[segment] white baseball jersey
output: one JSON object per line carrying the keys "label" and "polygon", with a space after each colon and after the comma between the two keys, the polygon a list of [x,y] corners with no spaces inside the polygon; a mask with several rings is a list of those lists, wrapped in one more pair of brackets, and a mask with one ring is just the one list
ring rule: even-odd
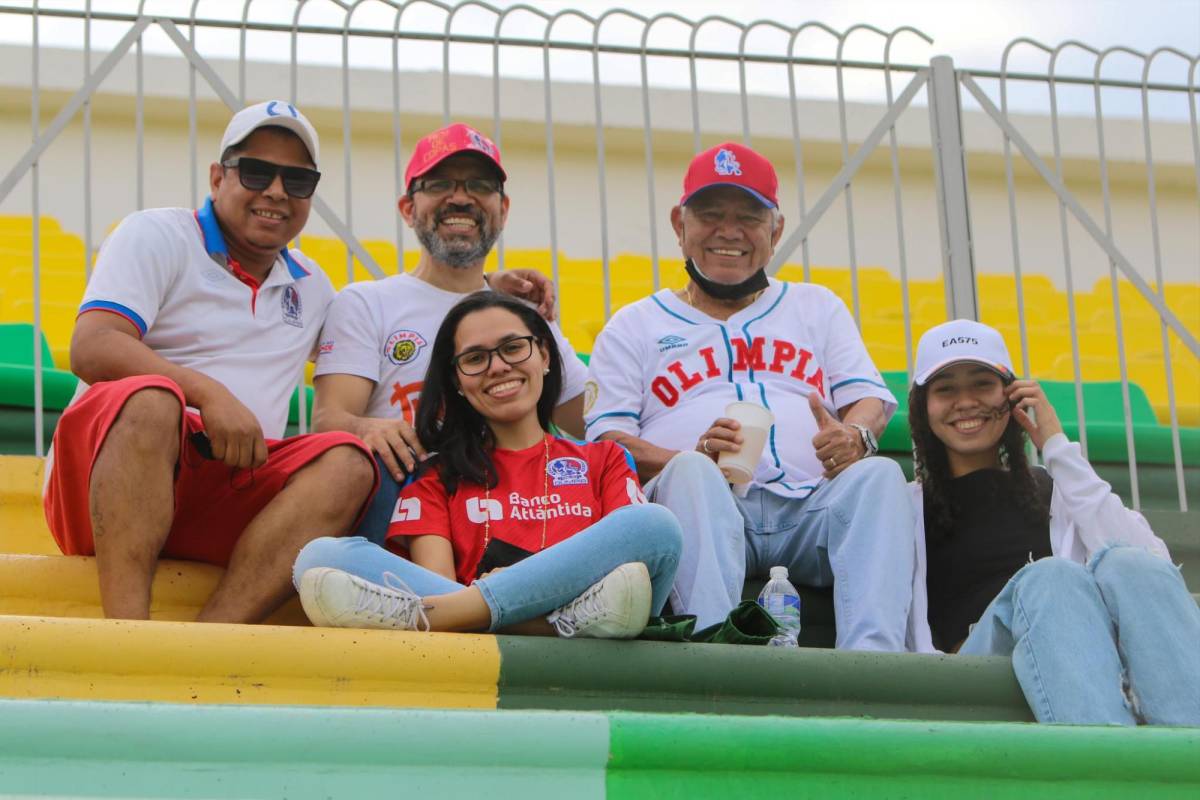
{"label": "white baseball jersey", "polygon": [[[264,281],[259,286],[231,260],[209,198],[200,210],[169,208],[141,211],[126,217],[102,245],[79,312],[102,310],[119,314],[136,326],[145,344],[170,362],[200,372],[220,382],[255,414],[266,438],[281,438],[285,432],[290,399],[300,379],[305,361],[311,356],[335,290],[322,269],[298,251],[282,251]],[[72,402],[87,389],[81,381]]]}
{"label": "white baseball jersey", "polygon": [[586,435],[592,440],[609,431],[623,432],[668,449],[691,450],[716,418],[723,417],[728,403],[743,400],[760,403],[773,411],[775,419],[752,483],[782,496],[805,497],[817,487],[822,471],[811,442],[818,430],[806,397],[816,391],[831,414],[867,396],[882,399],[889,418],[897,403],[873,364],[845,304],[827,288],[811,284],[785,283],[773,279],[756,301],[724,322],[703,314],[666,289],[617,311],[599,335],[591,358],[585,404]]}
{"label": "white baseball jersey", "polygon": [[[466,295],[440,289],[410,274],[401,274],[378,280],[353,283],[342,289],[333,303],[320,340],[315,375],[350,374],[368,379],[376,384],[365,411],[365,417],[402,417],[412,425],[437,331],[449,310]],[[572,400],[583,392],[587,371],[556,324],[550,324],[564,364],[564,378],[560,401]]]}

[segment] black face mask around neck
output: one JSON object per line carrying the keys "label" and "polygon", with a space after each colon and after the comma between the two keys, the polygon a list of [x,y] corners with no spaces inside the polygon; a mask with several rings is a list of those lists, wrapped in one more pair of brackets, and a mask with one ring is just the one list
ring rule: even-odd
{"label": "black face mask around neck", "polygon": [[769,286],[768,278],[765,273],[765,269],[761,268],[744,281],[734,284],[726,284],[713,281],[703,275],[695,265],[691,258],[686,258],[685,263],[685,269],[692,281],[696,283],[704,293],[718,300],[730,301],[742,299]]}

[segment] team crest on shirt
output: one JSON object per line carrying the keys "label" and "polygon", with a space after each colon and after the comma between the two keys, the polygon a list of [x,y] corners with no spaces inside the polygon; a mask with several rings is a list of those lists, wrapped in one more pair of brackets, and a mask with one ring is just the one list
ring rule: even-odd
{"label": "team crest on shirt", "polygon": [[590,413],[591,410],[598,398],[599,388],[597,383],[593,380],[588,379],[585,383],[584,388],[584,414]]}
{"label": "team crest on shirt", "polygon": [[283,291],[281,303],[283,321],[287,324],[300,328],[303,328],[302,311],[302,307],[300,295],[294,285],[288,285]]}
{"label": "team crest on shirt", "polygon": [[549,461],[545,470],[555,486],[588,484],[587,476],[588,466],[584,460],[573,457],[561,457]]}
{"label": "team crest on shirt", "polygon": [[414,330],[401,329],[392,333],[386,341],[384,351],[387,358],[391,363],[400,366],[411,362],[427,344],[427,340]]}
{"label": "team crest on shirt", "polygon": [[736,156],[731,150],[725,149],[720,149],[714,157],[714,169],[717,175],[727,176],[732,175],[742,175],[741,165],[737,160]]}

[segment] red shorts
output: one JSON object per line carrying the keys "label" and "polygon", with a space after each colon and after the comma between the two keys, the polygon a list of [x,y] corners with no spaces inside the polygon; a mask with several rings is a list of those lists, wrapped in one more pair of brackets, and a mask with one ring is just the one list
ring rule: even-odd
{"label": "red shorts", "polygon": [[[201,456],[188,437],[204,429],[200,416],[186,411],[182,416],[180,456],[175,475],[175,517],[161,556],[226,565],[243,530],[282,489],[291,476],[330,449],[343,445],[356,446],[373,465],[371,452],[356,436],[340,432],[303,435],[280,440],[267,439],[268,462],[253,470],[239,470]],[[53,440],[53,462],[44,497],[44,511],[51,532],[62,552],[68,555],[95,555],[89,507],[89,485],[92,468],[107,434],[127,400],[140,389],[157,388],[173,393],[186,409],[183,391],[171,380],[161,376],[139,376],[95,384],[60,416]],[[372,493],[378,486],[378,473]]]}

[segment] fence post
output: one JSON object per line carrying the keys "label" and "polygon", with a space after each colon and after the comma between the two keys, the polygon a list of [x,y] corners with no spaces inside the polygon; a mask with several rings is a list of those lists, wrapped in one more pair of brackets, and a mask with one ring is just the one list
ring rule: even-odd
{"label": "fence post", "polygon": [[959,85],[952,59],[948,56],[936,56],[931,61],[929,100],[932,152],[934,165],[947,314],[951,318],[978,319],[978,309],[962,127]]}

